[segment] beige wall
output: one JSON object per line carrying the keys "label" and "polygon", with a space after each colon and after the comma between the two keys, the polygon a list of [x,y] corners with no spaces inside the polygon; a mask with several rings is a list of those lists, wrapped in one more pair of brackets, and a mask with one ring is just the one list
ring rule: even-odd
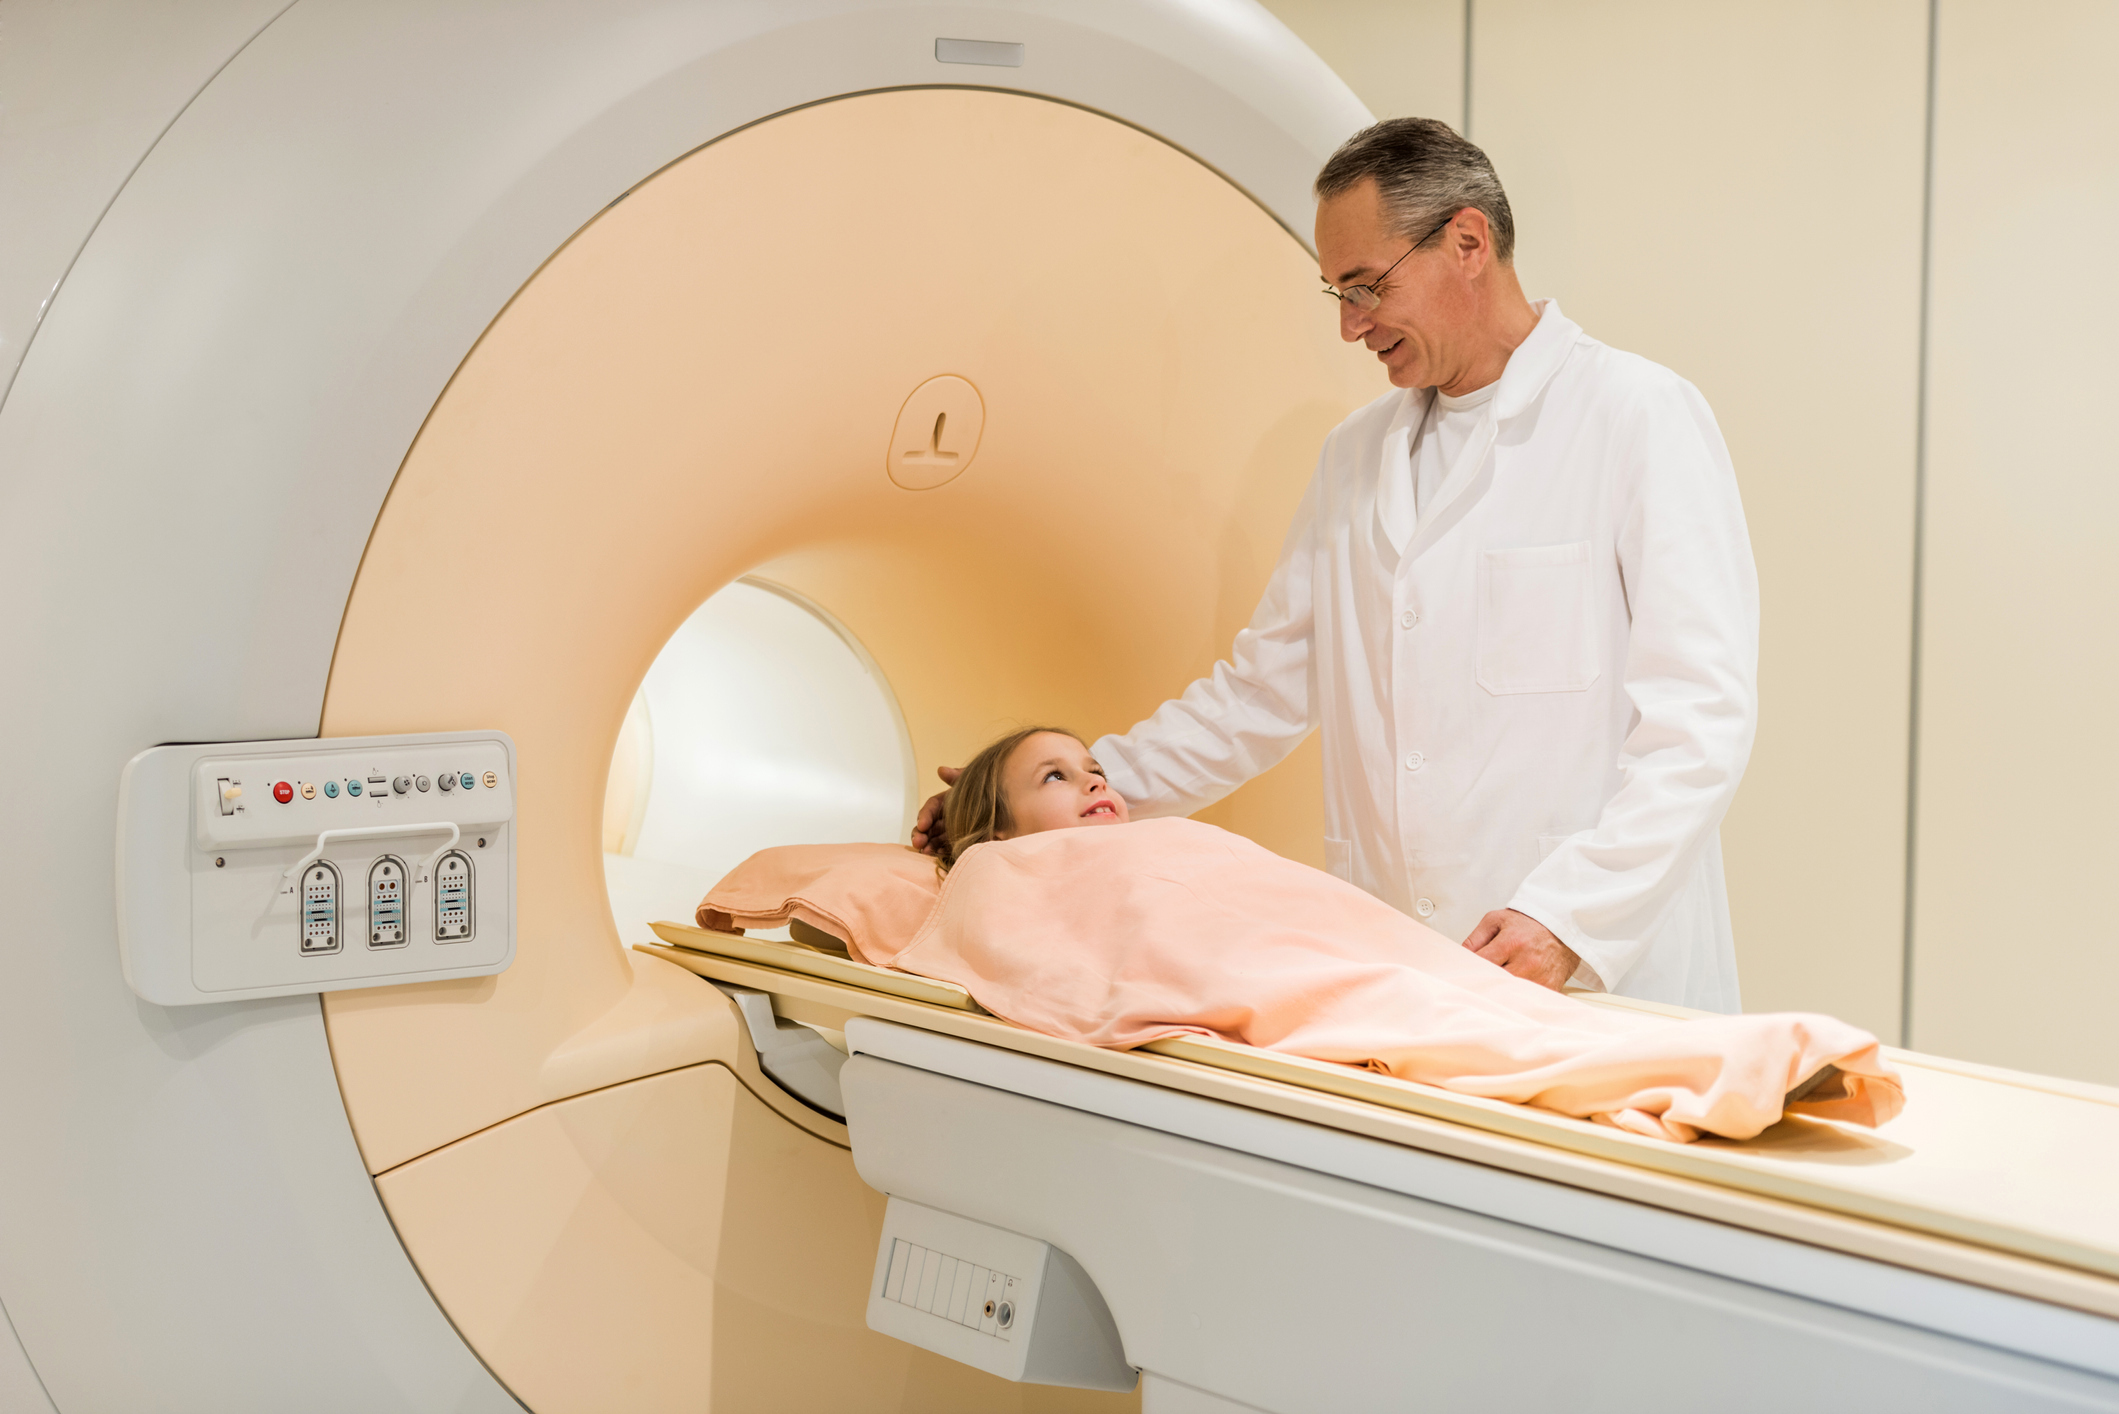
{"label": "beige wall", "polygon": [[[1697,3],[1693,0],[1493,0],[1400,6],[1362,0],[1279,0],[1271,8],[1337,68],[1373,111],[1460,118],[1468,72],[1470,133],[1493,156],[1518,212],[1523,279],[1605,341],[1666,363],[1699,385],[1715,409],[1738,464],[1763,593],[1760,741],[1724,834],[1747,1007],[1827,1009],[1896,1039],[1910,1000],[1911,1041],[1926,1051],[2119,1082],[2119,1036],[2103,999],[2119,987],[2119,933],[2084,896],[2119,843],[2108,800],[2119,787],[2119,761],[2104,743],[2119,687],[2119,560],[2104,543],[2119,512],[2119,468],[2097,417],[2119,375],[2099,317],[2119,305],[2109,234],[2119,219],[2119,10],[2101,0],[2025,8],[1990,0],[1939,0],[1923,574],[1915,576],[1930,19],[1926,0]],[[1916,599],[1923,613],[1911,979],[1904,975]]]}
{"label": "beige wall", "polygon": [[1432,115],[1459,124],[1464,107],[1466,0],[1265,0],[1265,5],[1338,73],[1376,117]]}
{"label": "beige wall", "polygon": [[2113,744],[2119,713],[2119,456],[2111,439],[2119,363],[2109,324],[2119,305],[2119,84],[2119,6],[2099,0],[2021,8],[1989,0],[1943,0],[1940,14],[1932,286],[1913,1039],[1923,1049],[2119,1084],[2119,928],[2099,892],[2119,853],[2119,758]]}

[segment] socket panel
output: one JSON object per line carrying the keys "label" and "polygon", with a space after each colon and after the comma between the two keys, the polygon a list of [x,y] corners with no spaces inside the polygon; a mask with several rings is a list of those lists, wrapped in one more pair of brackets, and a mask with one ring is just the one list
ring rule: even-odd
{"label": "socket panel", "polygon": [[368,906],[369,947],[374,948],[391,948],[404,946],[409,940],[407,913],[410,878],[408,866],[398,856],[386,854],[377,859],[369,869]]}
{"label": "socket panel", "polygon": [[452,850],[442,855],[435,867],[433,885],[434,907],[433,936],[436,942],[450,943],[470,941],[475,933],[475,871],[471,858],[459,850]]}
{"label": "socket panel", "polygon": [[305,867],[301,884],[300,927],[300,951],[304,956],[338,952],[342,946],[341,917],[341,879],[338,869],[328,861],[321,859]]}

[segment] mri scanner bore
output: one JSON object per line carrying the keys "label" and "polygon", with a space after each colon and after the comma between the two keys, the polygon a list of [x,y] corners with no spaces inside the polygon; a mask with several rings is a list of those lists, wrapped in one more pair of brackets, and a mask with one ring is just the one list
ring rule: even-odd
{"label": "mri scanner bore", "polygon": [[611,764],[602,817],[605,872],[621,938],[628,943],[656,942],[647,924],[658,919],[690,917],[707,888],[757,848],[793,843],[902,840],[910,823],[914,760],[902,710],[881,671],[849,629],[798,592],[748,576],[717,592],[686,619],[657,655],[627,714]]}

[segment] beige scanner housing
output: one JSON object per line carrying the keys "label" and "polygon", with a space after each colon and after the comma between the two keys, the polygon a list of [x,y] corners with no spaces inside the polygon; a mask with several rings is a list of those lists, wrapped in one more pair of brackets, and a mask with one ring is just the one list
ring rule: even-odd
{"label": "beige scanner housing", "polygon": [[[522,759],[518,957],[505,974],[469,983],[335,995],[326,1003],[333,1056],[362,1153],[422,1275],[478,1353],[534,1410],[591,1409],[620,1369],[634,1410],[689,1407],[703,1389],[728,1409],[861,1407],[881,1387],[903,1387],[907,1408],[985,1410],[1114,1400],[1004,1384],[869,1332],[863,1318],[883,1201],[855,1178],[843,1128],[787,1099],[759,1073],[726,1000],[670,964],[619,947],[597,848],[607,767],[635,687],[676,625],[719,586],[753,573],[806,594],[857,634],[895,690],[919,753],[922,778],[1027,715],[1105,731],[1133,721],[1213,660],[1249,615],[1324,434],[1384,385],[1361,350],[1342,345],[1304,248],[1242,191],[1166,142],[1085,110],[1021,95],[937,88],[851,97],[777,117],[695,152],[636,188],[555,254],[465,359],[407,457],[362,563],[333,665],[323,731],[366,735],[464,719],[507,730]],[[1319,850],[1322,800],[1312,746],[1217,810],[1219,820],[1300,857]],[[419,606],[469,596],[491,607],[482,638],[456,646]],[[448,652],[458,671],[408,679],[397,666]],[[936,447],[962,463],[904,468]]]}
{"label": "beige scanner housing", "polygon": [[[951,989],[801,947],[655,919],[656,947],[622,946],[600,850],[614,750],[657,651],[704,601],[744,577],[827,612],[889,683],[921,778],[1026,720],[1119,730],[1211,666],[1252,612],[1325,436],[1386,386],[1364,350],[1343,344],[1305,244],[1316,165],[1368,116],[1326,67],[1249,0],[1101,0],[922,8],[882,0],[552,0],[505,23],[471,5],[201,0],[139,104],[167,108],[104,196],[0,413],[7,482],[0,578],[35,615],[0,620],[23,680],[65,689],[0,694],[30,827],[1,862],[11,895],[0,1217],[0,1405],[20,1369],[50,1408],[760,1414],[1134,1410],[1163,1414],[1451,1409],[2119,1409],[2119,1095],[1908,1056],[1908,1115],[1876,1135],[1794,1120],[1747,1145],[1668,1146],[1563,1117],[1189,1037],[1119,1054],[1019,1031]],[[113,924],[112,787],[128,759],[172,743],[277,743],[460,732],[508,742],[513,959],[492,975],[167,1008],[126,988]],[[1295,858],[1321,864],[1322,794],[1314,742],[1205,815]]]}

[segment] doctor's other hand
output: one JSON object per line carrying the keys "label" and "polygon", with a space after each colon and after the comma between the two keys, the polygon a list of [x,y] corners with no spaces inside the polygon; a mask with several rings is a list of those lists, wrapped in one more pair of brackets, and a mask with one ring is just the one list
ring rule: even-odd
{"label": "doctor's other hand", "polygon": [[[941,843],[947,838],[944,818],[945,802],[949,793],[946,789],[927,799],[920,808],[911,835],[911,845],[915,850],[932,855],[938,854]],[[961,775],[961,768],[941,765],[936,772],[946,787],[953,786]]]}
{"label": "doctor's other hand", "polygon": [[1489,911],[1463,942],[1464,947],[1514,975],[1558,991],[1576,971],[1580,957],[1537,920],[1511,909]]}

